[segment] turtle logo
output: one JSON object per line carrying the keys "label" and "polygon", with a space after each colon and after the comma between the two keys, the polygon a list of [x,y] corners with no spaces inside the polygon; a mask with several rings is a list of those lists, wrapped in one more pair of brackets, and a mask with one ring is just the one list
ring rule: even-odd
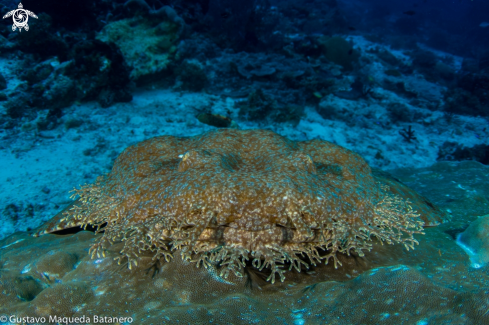
{"label": "turtle logo", "polygon": [[37,19],[38,17],[33,12],[23,9],[23,4],[19,2],[18,9],[8,12],[5,16],[4,14],[3,19],[13,16],[13,22],[12,29],[14,32],[18,28],[20,33],[23,27],[27,32],[29,29],[29,27],[27,23],[28,21],[28,16],[30,16]]}

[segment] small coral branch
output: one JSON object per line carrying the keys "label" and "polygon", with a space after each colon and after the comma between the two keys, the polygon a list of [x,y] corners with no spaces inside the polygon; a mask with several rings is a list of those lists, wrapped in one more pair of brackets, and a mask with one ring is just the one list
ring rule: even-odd
{"label": "small coral branch", "polygon": [[410,143],[414,140],[417,140],[416,136],[414,134],[415,131],[414,130],[413,131],[411,126],[409,126],[408,129],[405,129],[405,128],[400,131],[399,130],[399,134],[404,138],[404,140]]}

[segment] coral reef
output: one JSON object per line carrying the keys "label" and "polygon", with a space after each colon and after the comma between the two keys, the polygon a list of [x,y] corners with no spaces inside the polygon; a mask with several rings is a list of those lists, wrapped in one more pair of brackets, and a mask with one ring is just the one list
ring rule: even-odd
{"label": "coral reef", "polygon": [[472,147],[461,146],[456,143],[450,141],[446,141],[440,146],[437,160],[459,161],[468,160],[473,160],[489,166],[489,146],[484,144],[476,145]]}
{"label": "coral reef", "polygon": [[362,82],[358,77],[351,85],[351,90],[347,91],[342,91],[334,92],[335,96],[345,99],[353,100],[357,100],[361,98],[366,98],[371,93],[371,89],[368,84],[369,83]]}
{"label": "coral reef", "polygon": [[[444,58],[440,58],[433,53],[434,52],[418,49],[411,53],[412,61],[412,66],[425,76],[426,79],[435,82],[450,85],[451,81],[453,81],[455,77],[455,70],[453,66],[453,60],[451,63],[449,57]],[[441,62],[442,59],[446,62]]]}
{"label": "coral reef", "polygon": [[73,59],[73,63],[67,67],[67,75],[76,81],[76,99],[89,100],[97,98],[102,107],[107,107],[116,102],[127,102],[132,100],[132,96],[129,92],[130,78],[130,69],[127,65],[120,51],[112,44],[106,44],[97,40],[88,40],[77,43],[73,48],[71,55]]}
{"label": "coral reef", "polygon": [[283,123],[287,123],[292,126],[296,127],[300,122],[301,118],[305,115],[304,111],[304,107],[300,105],[289,104],[271,113],[271,119],[276,122]]}
{"label": "coral reef", "polygon": [[142,14],[134,17],[120,20],[107,24],[96,37],[99,40],[106,43],[115,43],[120,50],[126,62],[132,69],[130,76],[135,80],[147,75],[151,75],[165,70],[171,62],[171,58],[176,49],[176,42],[184,30],[185,24],[172,8],[165,6],[157,10],[153,10],[143,1],[130,0],[124,5],[129,8],[133,6],[142,10]]}
{"label": "coral reef", "polygon": [[239,115],[246,120],[251,121],[262,120],[266,117],[273,111],[277,108],[277,104],[271,97],[267,95],[260,89],[256,89],[250,93],[248,97],[246,102],[238,103],[239,108]]}
{"label": "coral reef", "polygon": [[247,79],[258,79],[275,75],[279,78],[286,74],[292,75],[296,78],[302,76],[307,72],[312,70],[311,65],[296,58],[287,58],[286,56],[275,54],[249,53],[242,52],[235,54],[227,54],[218,59],[223,61],[213,69],[221,69],[229,63],[239,75]]}
{"label": "coral reef", "polygon": [[458,114],[467,115],[474,115],[489,116],[489,73],[484,71],[479,73],[464,73],[459,76],[456,87],[452,87],[445,95],[445,111]]}
{"label": "coral reef", "polygon": [[[135,7],[141,9],[148,15],[153,18],[161,19],[165,21],[170,21],[178,27],[177,33],[179,37],[181,33],[182,33],[185,27],[185,23],[183,19],[179,16],[173,8],[169,6],[163,6],[157,10],[149,8],[151,7],[143,0],[128,0],[123,6],[128,8]],[[160,28],[164,28],[161,30],[166,30],[167,26],[162,25]]]}
{"label": "coral reef", "polygon": [[20,74],[20,79],[25,82],[21,84],[11,93],[10,99],[5,105],[8,109],[9,116],[16,118],[30,114],[41,108],[53,110],[64,108],[77,101],[98,99],[102,107],[107,107],[116,102],[125,102],[133,100],[128,90],[129,82],[129,70],[121,55],[115,47],[96,40],[78,42],[69,54],[71,60],[62,62],[55,58],[48,59],[28,68]]}
{"label": "coral reef", "polygon": [[295,126],[298,125],[301,119],[304,115],[304,106],[285,103],[280,103],[271,96],[267,94],[261,89],[256,89],[250,92],[246,101],[240,101],[235,104],[239,109],[239,116],[246,121],[264,121],[268,120],[277,123],[288,123]]}
{"label": "coral reef", "polygon": [[208,84],[208,79],[202,67],[198,62],[188,61],[184,61],[175,71],[178,76],[178,79],[181,83],[181,88],[185,90],[193,91],[195,92],[200,91]]}
{"label": "coral reef", "polygon": [[389,103],[386,107],[386,109],[389,115],[390,119],[394,122],[411,122],[411,124],[414,120],[414,113],[407,105],[400,103]]}
{"label": "coral reef", "polygon": [[319,40],[320,45],[324,56],[329,60],[341,66],[346,70],[353,70],[353,64],[358,61],[360,56],[357,50],[353,48],[352,44],[343,38],[338,36],[328,38],[323,38]]}
{"label": "coral reef", "polygon": [[395,56],[392,53],[385,49],[382,50],[377,48],[378,49],[375,49],[371,50],[371,52],[376,54],[382,61],[393,66],[397,66],[401,65],[402,62]]}
{"label": "coral reef", "polygon": [[285,266],[300,271],[332,258],[335,268],[341,265],[339,254],[361,256],[372,248],[372,237],[389,244],[402,243],[408,250],[418,243],[413,234],[422,233],[423,225],[437,225],[444,218],[444,214],[416,193],[382,173],[372,171],[363,159],[355,153],[325,141],[292,142],[270,131],[223,129],[188,138],[180,138],[169,136],[157,137],[129,147],[117,159],[111,172],[98,178],[95,184],[83,186],[73,195],[81,197],[37,233],[39,235],[71,227],[92,225],[105,233],[90,249],[91,257],[101,257],[109,247],[122,241],[120,261],[127,259],[129,267],[137,266],[142,255],[151,254],[154,261],[169,260],[174,249],[185,259],[207,267],[221,267],[220,274],[226,277],[230,273],[241,277],[248,260],[256,270],[270,269],[270,274],[267,279],[274,283],[276,274],[284,281]]}

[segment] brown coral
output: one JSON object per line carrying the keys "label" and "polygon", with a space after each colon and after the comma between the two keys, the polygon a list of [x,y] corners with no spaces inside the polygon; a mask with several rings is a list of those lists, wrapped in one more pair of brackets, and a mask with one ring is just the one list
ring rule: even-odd
{"label": "brown coral", "polygon": [[186,259],[208,267],[218,265],[224,277],[230,272],[240,276],[248,259],[256,269],[271,268],[269,279],[273,283],[277,273],[283,282],[286,263],[298,271],[325,260],[332,258],[336,267],[341,264],[335,254],[339,253],[363,255],[362,250],[371,250],[370,240],[373,236],[386,243],[403,243],[409,250],[417,242],[413,237],[413,233],[421,233],[423,225],[435,225],[441,218],[442,213],[421,197],[406,187],[379,173],[375,173],[359,155],[329,142],[318,140],[303,142],[291,141],[270,131],[224,129],[189,138],[166,136],[154,138],[129,147],[117,159],[111,172],[98,178],[95,184],[83,186],[74,193],[80,198],[73,206],[36,234],[41,234],[76,226],[96,225],[105,233],[91,249],[92,256],[101,256],[110,245],[123,241],[121,257],[127,257],[130,267],[138,264],[138,257],[149,252],[155,260],[172,258],[172,250],[176,250]]}

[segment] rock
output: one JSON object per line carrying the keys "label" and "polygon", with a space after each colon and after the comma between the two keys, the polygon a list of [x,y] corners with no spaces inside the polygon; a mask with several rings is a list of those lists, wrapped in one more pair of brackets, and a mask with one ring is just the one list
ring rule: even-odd
{"label": "rock", "polygon": [[106,25],[95,38],[105,43],[114,43],[120,50],[126,62],[132,69],[130,76],[132,79],[136,80],[144,76],[151,75],[162,71],[166,69],[170,63],[173,55],[176,50],[176,42],[179,38],[181,31],[181,26],[170,20],[163,20],[156,15],[151,17],[137,17],[116,21]]}
{"label": "rock", "polygon": [[377,254],[369,254],[365,258],[353,257],[342,259],[343,266],[336,270],[330,262],[300,273],[295,272],[286,283],[266,284],[259,274],[251,273],[240,278],[232,275],[223,280],[215,266],[207,269],[182,260],[179,254],[170,262],[154,265],[149,257],[141,258],[139,266],[131,270],[115,261],[120,246],[108,251],[106,256],[91,260],[87,253],[88,247],[101,236],[85,231],[65,236],[51,235],[34,238],[22,232],[0,241],[0,264],[2,268],[0,275],[0,312],[4,314],[37,316],[62,315],[66,317],[90,316],[92,324],[94,315],[107,316],[132,317],[135,324],[173,324],[177,323],[190,324],[200,322],[219,324],[250,324],[252,319],[271,324],[323,324],[325,320],[341,318],[341,322],[331,324],[419,324],[423,322],[435,324],[487,324],[489,316],[483,312],[489,308],[486,290],[488,275],[480,269],[470,273],[463,263],[467,260],[464,253],[440,228],[427,228],[427,234],[413,252],[407,252],[401,247],[375,243]]}
{"label": "rock", "polygon": [[54,69],[55,65],[59,65],[57,59],[50,58],[50,59],[44,61],[40,63],[29,69],[27,69],[20,75],[20,79],[27,81],[30,84],[35,84],[44,80],[47,79]]}
{"label": "rock", "polygon": [[473,267],[478,268],[486,265],[489,261],[489,214],[481,217],[469,225],[469,227],[457,237],[457,243],[466,251],[470,258]]}

